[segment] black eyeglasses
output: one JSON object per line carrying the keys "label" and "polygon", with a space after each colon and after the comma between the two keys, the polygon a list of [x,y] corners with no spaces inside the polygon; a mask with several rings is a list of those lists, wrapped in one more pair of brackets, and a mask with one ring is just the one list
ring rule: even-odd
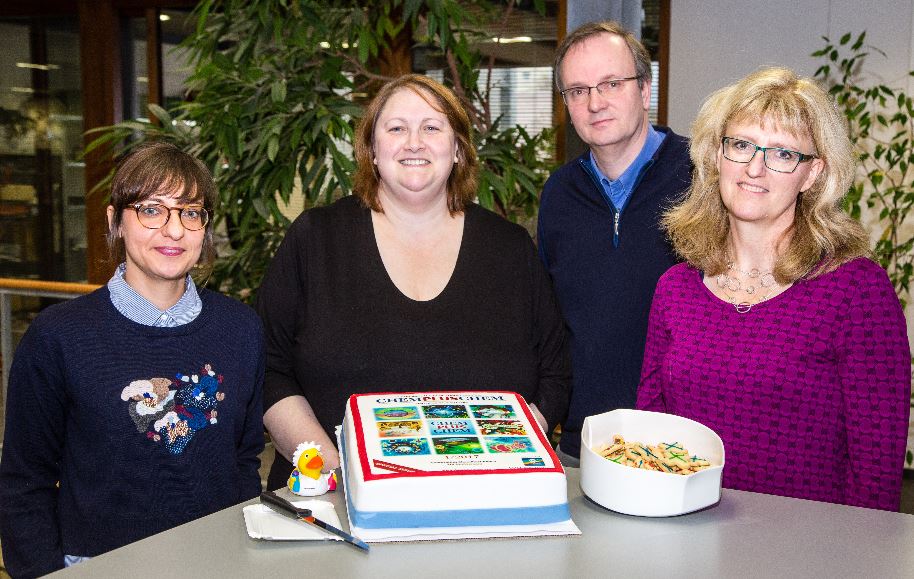
{"label": "black eyeglasses", "polygon": [[722,150],[724,157],[731,161],[744,164],[750,163],[758,151],[762,151],[765,166],[772,171],[783,173],[793,173],[800,163],[809,161],[817,157],[779,147],[761,147],[749,141],[730,137],[722,137]]}
{"label": "black eyeglasses", "polygon": [[606,97],[612,97],[620,94],[625,82],[636,80],[640,80],[641,76],[634,76],[630,77],[609,79],[601,82],[594,86],[573,86],[560,91],[564,101],[569,106],[583,103],[587,101],[592,90],[596,89],[599,94]]}
{"label": "black eyeglasses", "polygon": [[141,225],[149,229],[159,229],[167,224],[173,211],[177,211],[181,223],[185,229],[192,231],[203,229],[209,221],[209,212],[203,207],[199,205],[192,205],[170,208],[161,204],[152,203],[148,204],[136,204],[132,206]]}

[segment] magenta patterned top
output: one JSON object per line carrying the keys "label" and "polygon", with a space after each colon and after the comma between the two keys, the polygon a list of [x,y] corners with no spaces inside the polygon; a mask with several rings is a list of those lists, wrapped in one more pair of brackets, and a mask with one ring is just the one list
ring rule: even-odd
{"label": "magenta patterned top", "polygon": [[742,314],[703,285],[701,272],[684,263],[672,267],[659,280],[652,304],[644,362],[637,400],[637,408],[667,412],[697,420],[720,434],[726,452],[723,486],[735,489],[896,511],[899,507],[910,402],[911,360],[904,316],[885,270],[869,259],[859,258],[813,280],[801,280],[780,294]]}

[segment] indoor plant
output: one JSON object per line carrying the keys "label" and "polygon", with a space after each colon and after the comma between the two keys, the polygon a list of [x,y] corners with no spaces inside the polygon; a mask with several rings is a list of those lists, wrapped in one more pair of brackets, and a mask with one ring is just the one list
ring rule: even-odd
{"label": "indoor plant", "polygon": [[[827,61],[817,69],[815,76],[825,84],[848,121],[849,132],[860,161],[859,175],[845,198],[845,207],[854,217],[861,218],[879,233],[874,246],[874,256],[887,271],[903,307],[907,306],[914,267],[914,236],[911,231],[912,211],[914,204],[914,99],[903,89],[866,81],[863,66],[871,51],[884,55],[880,49],[865,44],[866,31],[856,36],[846,32],[836,44],[824,36],[825,46],[811,55]],[[905,461],[909,467],[914,463],[914,452],[908,448]]]}
{"label": "indoor plant", "polygon": [[[550,170],[552,130],[530,135],[521,126],[506,127],[490,114],[487,86],[479,86],[480,69],[494,66],[473,47],[484,29],[495,27],[516,7],[516,0],[497,2],[486,0],[377,0],[372,2],[297,0],[204,0],[195,8],[196,30],[182,44],[189,52],[193,73],[186,86],[192,97],[169,110],[150,106],[153,122],[129,121],[97,130],[100,134],[87,150],[111,145],[113,155],[145,138],[167,138],[204,160],[213,170],[220,194],[220,207],[216,214],[224,239],[211,283],[226,293],[247,301],[253,298],[265,268],[287,229],[290,217],[282,209],[299,190],[309,204],[326,202],[350,192],[354,164],[349,153],[355,122],[369,93],[387,78],[378,61],[391,46],[404,38],[437,54],[445,69],[444,80],[465,103],[473,122],[481,166],[478,203],[513,219],[532,217],[538,204],[538,194]],[[543,0],[534,0],[534,8],[543,11]]]}
{"label": "indoor plant", "polygon": [[[818,68],[815,76],[824,82],[848,121],[849,131],[860,161],[860,174],[846,197],[845,207],[855,217],[870,221],[879,233],[874,246],[874,256],[887,271],[903,306],[907,304],[914,267],[914,237],[909,230],[911,212],[914,205],[914,100],[905,90],[878,83],[866,84],[862,69],[870,50],[884,55],[880,50],[864,44],[866,32],[854,37],[849,33],[843,35],[837,44],[823,36],[826,46],[812,54],[827,61]],[[869,215],[863,215],[862,207],[870,209]]]}

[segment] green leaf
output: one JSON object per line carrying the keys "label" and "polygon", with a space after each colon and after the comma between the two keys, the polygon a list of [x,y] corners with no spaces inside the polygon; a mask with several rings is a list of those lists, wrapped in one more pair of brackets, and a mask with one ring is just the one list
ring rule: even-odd
{"label": "green leaf", "polygon": [[162,107],[153,103],[149,103],[147,107],[151,114],[156,118],[161,121],[163,125],[172,123],[172,116]]}
{"label": "green leaf", "polygon": [[202,36],[205,30],[207,19],[212,2],[212,0],[203,0],[196,9],[198,14],[197,18],[196,33],[197,36]]}
{"label": "green leaf", "polygon": [[286,98],[286,83],[285,79],[279,79],[272,84],[271,89],[271,98],[274,103],[283,103]]}
{"label": "green leaf", "polygon": [[494,200],[489,182],[489,171],[484,171],[480,176],[480,181],[477,195],[477,199],[480,206],[491,210],[494,206]]}
{"label": "green leaf", "polygon": [[368,61],[369,55],[370,46],[370,42],[368,39],[367,32],[363,29],[359,31],[358,54],[359,61],[364,63]]}
{"label": "green leaf", "polygon": [[866,34],[865,29],[858,37],[854,43],[851,47],[851,50],[858,51],[862,46],[864,42]]}
{"label": "green leaf", "polygon": [[418,14],[419,9],[423,3],[423,0],[405,0],[404,5],[403,12],[405,17],[410,19],[415,18]]}
{"label": "green leaf", "polygon": [[275,161],[279,148],[279,137],[274,134],[269,137],[267,149],[267,156],[268,160],[272,162]]}
{"label": "green leaf", "polygon": [[251,203],[254,208],[259,215],[265,219],[270,219],[271,215],[270,211],[266,206],[264,200],[261,198],[256,197],[251,199]]}

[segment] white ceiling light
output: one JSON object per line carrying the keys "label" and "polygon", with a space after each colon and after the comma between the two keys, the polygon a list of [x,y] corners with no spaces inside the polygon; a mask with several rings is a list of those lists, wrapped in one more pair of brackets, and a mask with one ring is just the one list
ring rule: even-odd
{"label": "white ceiling light", "polygon": [[59,69],[61,66],[54,64],[42,64],[21,62],[17,62],[16,66],[20,68],[26,68],[46,71]]}
{"label": "white ceiling light", "polygon": [[495,43],[505,44],[520,43],[529,43],[533,41],[532,37],[526,36],[517,36],[519,37],[504,38],[500,37],[492,38],[491,41]]}

